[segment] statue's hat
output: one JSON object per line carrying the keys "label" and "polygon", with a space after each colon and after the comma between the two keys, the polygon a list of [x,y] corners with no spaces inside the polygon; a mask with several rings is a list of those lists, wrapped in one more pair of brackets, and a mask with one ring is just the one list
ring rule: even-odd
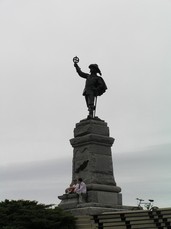
{"label": "statue's hat", "polygon": [[90,64],[89,67],[91,70],[93,68],[97,70],[95,71],[101,75],[101,72],[97,64]]}

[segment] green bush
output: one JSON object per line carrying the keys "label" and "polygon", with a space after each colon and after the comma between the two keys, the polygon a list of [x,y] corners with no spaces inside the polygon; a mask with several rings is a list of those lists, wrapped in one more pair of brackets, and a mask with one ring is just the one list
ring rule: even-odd
{"label": "green bush", "polygon": [[38,204],[38,202],[36,201],[22,200],[15,201],[15,200],[8,201],[10,200],[6,200],[2,202],[0,202],[0,229],[74,229],[75,227],[75,217],[70,214],[65,212],[61,209],[57,207],[53,207],[53,205]]}

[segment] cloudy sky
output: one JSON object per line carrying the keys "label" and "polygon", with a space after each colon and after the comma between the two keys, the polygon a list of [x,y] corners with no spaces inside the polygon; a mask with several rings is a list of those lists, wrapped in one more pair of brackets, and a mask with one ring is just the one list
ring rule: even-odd
{"label": "cloudy sky", "polygon": [[62,194],[71,180],[71,167],[73,150],[69,142],[72,137],[75,124],[87,116],[87,110],[82,92],[84,87],[84,79],[78,77],[73,66],[72,59],[76,54],[80,59],[80,65],[83,71],[88,72],[88,65],[92,63],[98,63],[108,88],[107,92],[98,99],[97,115],[108,123],[111,137],[115,137],[115,142],[112,148],[115,178],[118,186],[122,187],[123,205],[136,205],[136,198],[153,199],[158,207],[167,207],[171,206],[171,110],[171,0],[165,0],[75,0],[31,0],[0,0],[0,201],[7,199],[24,199],[37,200],[42,203],[59,203],[57,196]]}

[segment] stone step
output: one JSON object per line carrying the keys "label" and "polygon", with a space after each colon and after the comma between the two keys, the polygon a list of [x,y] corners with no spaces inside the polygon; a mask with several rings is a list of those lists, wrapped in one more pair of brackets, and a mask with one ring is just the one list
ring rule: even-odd
{"label": "stone step", "polygon": [[132,225],[131,223],[131,229],[146,229],[159,228],[157,227],[156,226],[153,222],[153,224],[151,223],[148,224],[142,223],[144,224],[136,225]]}
{"label": "stone step", "polygon": [[158,209],[157,212],[161,212],[163,214],[171,214],[171,209]]}
{"label": "stone step", "polygon": [[133,221],[144,220],[148,220],[149,218],[149,216],[145,216],[139,217],[138,216],[136,217],[130,216],[132,217],[125,217],[125,220],[128,221]]}
{"label": "stone step", "polygon": [[138,217],[149,216],[149,212],[147,211],[143,211],[145,212],[139,212],[127,213],[123,215],[126,217],[133,217],[131,216]]}
{"label": "stone step", "polygon": [[120,219],[120,215],[115,215],[109,214],[111,215],[98,215],[98,219],[112,219],[110,218],[115,219]]}
{"label": "stone step", "polygon": [[114,223],[118,225],[121,225],[126,223],[120,219],[102,219],[98,221],[100,222],[98,223]]}
{"label": "stone step", "polygon": [[168,219],[167,217],[167,222],[171,222],[171,217],[169,217]]}
{"label": "stone step", "polygon": [[79,229],[96,229],[98,228],[98,224],[97,226],[94,221],[92,216],[87,216],[88,215],[84,216],[78,216],[76,220],[76,228]]}
{"label": "stone step", "polygon": [[76,229],[98,229],[98,226],[92,225],[86,225],[88,224],[84,225],[82,224],[80,225],[76,225]]}
{"label": "stone step", "polygon": [[84,224],[76,223],[76,228],[79,229],[83,228],[81,229],[85,228],[94,229],[98,228],[98,225],[89,223]]}
{"label": "stone step", "polygon": [[110,225],[112,226],[107,225],[103,225],[103,227],[101,228],[106,229],[127,229],[126,225],[124,226],[116,226]]}
{"label": "stone step", "polygon": [[107,213],[94,216],[82,216],[78,217],[77,222],[78,229],[129,229],[127,228],[134,229],[156,229],[160,228],[165,229],[171,229],[171,209],[159,209],[156,211],[150,211],[146,210],[140,211],[128,211],[123,213],[122,211],[118,212]]}
{"label": "stone step", "polygon": [[110,222],[112,223],[105,222],[104,221],[103,226],[108,227],[106,226],[110,227],[108,226],[112,227],[110,226],[116,227],[120,227],[118,226],[123,227],[125,226],[126,228],[126,224],[124,222],[122,223],[114,223]]}
{"label": "stone step", "polygon": [[159,219],[155,219],[155,222],[158,223],[167,222],[171,222],[171,219],[166,218],[168,219],[166,219],[163,218]]}
{"label": "stone step", "polygon": [[90,220],[88,221],[93,220],[93,218],[89,216],[77,216],[77,221],[87,221]]}
{"label": "stone step", "polygon": [[138,225],[141,224],[139,225],[145,224],[149,224],[147,223],[151,224],[155,224],[154,221],[149,219],[150,220],[140,220],[132,221],[134,220],[130,221],[131,225]]}

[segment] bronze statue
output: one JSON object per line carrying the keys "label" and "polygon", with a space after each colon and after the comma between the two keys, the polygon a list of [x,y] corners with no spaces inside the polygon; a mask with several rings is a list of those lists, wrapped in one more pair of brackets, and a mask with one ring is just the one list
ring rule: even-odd
{"label": "bronze statue", "polygon": [[[89,113],[88,118],[94,118],[95,116],[96,107],[97,101],[97,96],[100,96],[106,91],[107,87],[102,77],[101,76],[102,75],[100,70],[97,64],[93,64],[89,65],[90,70],[90,74],[82,72],[79,66],[78,65],[79,59],[78,57],[74,57],[73,59],[74,65],[79,76],[86,79],[86,82],[85,87],[83,92],[83,96],[85,96],[85,98]],[[98,73],[100,76],[97,75]]]}

